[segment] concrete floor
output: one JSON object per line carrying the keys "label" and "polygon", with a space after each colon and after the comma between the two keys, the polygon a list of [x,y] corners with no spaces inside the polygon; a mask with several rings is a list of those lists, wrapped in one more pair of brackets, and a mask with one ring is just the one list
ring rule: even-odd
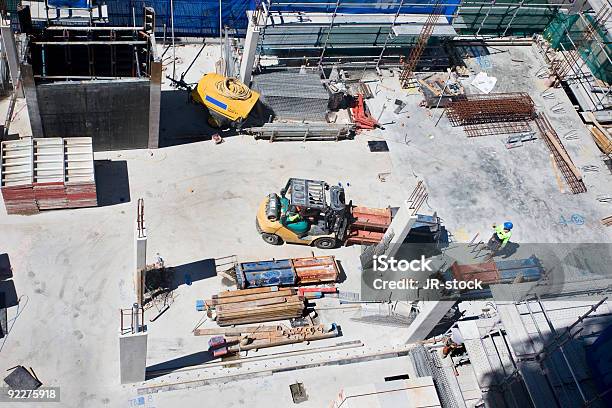
{"label": "concrete floor", "polygon": [[[610,193],[611,177],[599,159],[597,149],[562,90],[556,90],[556,101],[544,100],[539,96],[543,88],[534,74],[542,64],[534,49],[519,46],[490,56],[489,74],[499,78],[494,91],[529,91],[561,135],[575,127],[582,138],[563,142],[578,166],[597,165],[600,171],[585,174],[588,192],[579,196],[559,192],[546,147],[539,139],[508,152],[499,137],[467,139],[462,130],[450,127],[445,117],[434,127],[441,110],[429,117],[426,110],[417,106],[421,98],[398,91],[397,77],[385,77],[376,98],[367,102],[377,117],[384,103],[399,98],[407,100],[406,112],[395,116],[390,108],[382,114],[381,122],[397,121],[384,129],[361,134],[352,142],[267,143],[244,136],[227,137],[221,146],[207,141],[171,146],[164,149],[95,153],[101,208],[51,211],[28,217],[6,215],[0,208],[0,253],[8,253],[20,306],[9,309],[9,320],[19,314],[8,337],[0,340],[1,370],[20,364],[32,367],[46,386],[61,386],[62,407],[136,407],[141,385],[119,385],[118,347],[119,309],[132,305],[133,235],[137,198],[144,198],[148,237],[148,260],[153,263],[158,252],[169,266],[188,267],[192,263],[235,254],[242,261],[309,255],[312,248],[297,246],[270,247],[255,232],[254,217],[261,198],[281,188],[289,177],[307,177],[344,185],[352,202],[373,207],[398,206],[412,190],[418,177],[425,180],[430,196],[421,213],[437,211],[456,241],[466,242],[477,232],[486,237],[493,222],[514,221],[516,242],[611,242],[612,236],[598,221],[612,210],[594,199],[597,194]],[[401,358],[368,363],[362,369],[350,365],[301,370],[222,385],[205,385],[191,390],[169,391],[145,396],[145,407],[200,406],[203,401],[214,401],[217,407],[290,406],[288,384],[301,380],[313,398],[302,407],[322,407],[331,401],[342,386],[379,381],[385,376],[398,374]],[[182,284],[175,292],[176,299],[170,310],[153,323],[148,321],[156,312],[146,312],[149,332],[148,365],[158,364],[206,350],[206,339],[192,336],[190,332],[203,315],[195,310],[194,302],[226,288],[221,278],[201,272],[191,285]],[[367,349],[388,349],[402,343],[402,328],[368,325],[350,320],[356,313],[350,308],[321,311],[321,321],[341,323],[344,337],[283,349],[306,349],[360,339]],[[359,291],[358,260],[359,246],[327,251],[341,260],[348,278],[342,288],[346,290]],[[144,386],[206,377],[211,371],[206,369],[171,374],[148,381]],[[370,153],[366,141],[384,138],[389,143],[390,153]],[[560,216],[568,218],[577,213],[585,218],[584,225],[559,225]],[[562,101],[568,113],[554,116],[547,108]],[[184,107],[178,99],[170,111],[180,112]],[[378,179],[378,173],[392,173],[384,183]],[[196,78],[209,68],[199,67],[193,72]],[[325,300],[327,307],[337,307],[336,300]],[[513,63],[511,59],[525,59],[524,64]],[[186,55],[198,52],[194,45]],[[260,351],[265,354],[284,350]]]}

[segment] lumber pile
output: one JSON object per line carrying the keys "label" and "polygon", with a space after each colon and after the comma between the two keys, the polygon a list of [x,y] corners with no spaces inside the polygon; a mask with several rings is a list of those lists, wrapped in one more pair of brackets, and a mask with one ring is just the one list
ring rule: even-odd
{"label": "lumber pile", "polygon": [[568,152],[563,145],[560,138],[550,123],[548,119],[543,113],[539,113],[536,117],[535,122],[539,130],[543,137],[543,139],[553,156],[554,161],[561,172],[572,193],[574,194],[583,193],[587,191],[582,175],[569,156]]}
{"label": "lumber pile", "polygon": [[329,329],[322,325],[310,325],[292,328],[282,325],[266,326],[263,325],[232,328],[204,329],[197,329],[193,332],[195,336],[201,336],[210,335],[214,336],[209,343],[210,348],[216,357],[229,353],[298,343],[302,342],[318,340],[335,337],[339,335],[338,327],[333,323]]}
{"label": "lumber pile", "polygon": [[604,129],[603,130],[593,126],[590,129],[593,138],[595,142],[603,153],[608,154],[606,155],[612,154],[612,135]]}
{"label": "lumber pile", "polygon": [[8,214],[16,214],[27,215],[50,209],[89,207],[98,205],[94,171],[92,139],[84,138],[43,138],[37,139],[29,138],[2,142],[0,149],[0,187]]}
{"label": "lumber pile", "polygon": [[275,286],[221,292],[205,302],[206,307],[210,316],[216,315],[216,321],[219,326],[225,326],[291,319],[302,317],[305,307],[304,299],[299,296],[296,289],[280,289]]}

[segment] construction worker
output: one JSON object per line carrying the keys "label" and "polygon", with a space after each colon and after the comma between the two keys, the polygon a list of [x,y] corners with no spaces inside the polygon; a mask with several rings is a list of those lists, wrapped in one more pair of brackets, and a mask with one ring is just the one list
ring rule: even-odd
{"label": "construction worker", "polygon": [[513,227],[513,223],[508,221],[501,226],[494,224],[493,223],[494,233],[492,237],[489,242],[489,249],[496,250],[504,248],[507,244],[512,235],[511,231]]}
{"label": "construction worker", "polygon": [[310,228],[308,221],[304,220],[300,214],[295,206],[290,206],[287,211],[283,222],[281,217],[281,222],[290,230],[297,234],[300,238],[307,235]]}

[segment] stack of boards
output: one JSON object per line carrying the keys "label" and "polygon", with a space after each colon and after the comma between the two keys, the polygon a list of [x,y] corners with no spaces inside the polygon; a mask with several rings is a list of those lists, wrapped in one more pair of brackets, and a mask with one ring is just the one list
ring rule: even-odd
{"label": "stack of boards", "polygon": [[219,326],[226,326],[299,318],[303,316],[305,305],[304,299],[298,295],[297,290],[292,288],[280,289],[276,286],[265,287],[221,292],[205,302],[209,315],[216,314],[216,321]]}
{"label": "stack of boards", "polygon": [[92,139],[85,137],[78,138],[28,138],[2,142],[0,146],[0,185],[7,213],[24,215],[35,214],[42,210],[66,208],[76,208],[97,206],[97,196],[95,180]]}

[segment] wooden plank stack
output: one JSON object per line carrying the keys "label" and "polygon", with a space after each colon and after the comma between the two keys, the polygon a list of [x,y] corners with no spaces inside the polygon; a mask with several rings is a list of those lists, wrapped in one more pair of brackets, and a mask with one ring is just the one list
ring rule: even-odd
{"label": "wooden plank stack", "polygon": [[92,143],[91,138],[25,138],[20,140],[2,142],[0,149],[0,186],[8,214],[28,215],[37,213],[41,210],[68,208],[88,207],[97,205]]}
{"label": "wooden plank stack", "polygon": [[302,317],[305,307],[304,299],[298,296],[296,289],[280,289],[274,286],[221,292],[205,302],[208,311],[211,316],[214,309],[218,326],[224,326],[255,323],[296,318]]}

